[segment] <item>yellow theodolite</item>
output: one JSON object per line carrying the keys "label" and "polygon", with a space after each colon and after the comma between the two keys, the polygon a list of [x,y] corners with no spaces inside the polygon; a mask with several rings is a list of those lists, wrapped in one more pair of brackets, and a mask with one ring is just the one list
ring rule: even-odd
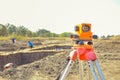
{"label": "yellow theodolite", "polygon": [[73,63],[76,59],[77,57],[80,61],[81,60],[87,61],[90,68],[92,75],[93,73],[94,80],[98,80],[98,77],[95,71],[93,64],[93,62],[95,62],[98,73],[100,75],[100,79],[102,80],[106,80],[104,78],[104,76],[101,69],[95,53],[94,51],[92,39],[96,39],[98,38],[97,35],[93,35],[91,31],[91,24],[89,23],[81,23],[83,24],[79,24],[75,26],[75,34],[71,35],[71,38],[74,42],[73,47],[74,47],[72,51],[70,53],[66,60],[68,61],[67,65],[65,67],[63,71],[62,69],[62,71],[56,80],[65,80],[66,77],[69,72],[69,71],[71,67],[72,61]]}
{"label": "yellow theodolite", "polygon": [[89,23],[81,23],[83,24],[79,24],[76,26],[75,27],[76,36],[77,36],[79,40],[83,40],[92,41],[92,35],[91,28],[91,24]]}

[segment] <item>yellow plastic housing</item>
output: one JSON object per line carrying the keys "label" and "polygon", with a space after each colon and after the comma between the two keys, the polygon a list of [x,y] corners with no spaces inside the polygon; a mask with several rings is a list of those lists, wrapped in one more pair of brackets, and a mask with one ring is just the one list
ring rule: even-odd
{"label": "yellow plastic housing", "polygon": [[[79,40],[87,40],[91,41],[92,39],[91,24],[89,23],[81,23],[83,24],[79,24],[76,26],[80,28],[78,29],[80,30],[76,31],[77,36],[78,34],[79,36]],[[83,26],[85,26],[85,25],[89,26],[89,31],[85,32],[83,30]]]}

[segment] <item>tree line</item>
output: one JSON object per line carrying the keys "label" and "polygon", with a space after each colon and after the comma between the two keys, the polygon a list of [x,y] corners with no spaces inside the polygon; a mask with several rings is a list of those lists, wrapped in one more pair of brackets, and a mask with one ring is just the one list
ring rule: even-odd
{"label": "tree line", "polygon": [[33,32],[24,26],[16,26],[12,24],[6,23],[8,24],[2,25],[4,24],[0,24],[0,36],[7,36],[5,37],[12,35],[22,36],[31,37],[71,37],[69,36],[73,33],[69,32],[64,32],[60,34],[57,34],[45,29],[39,29],[35,32]]}

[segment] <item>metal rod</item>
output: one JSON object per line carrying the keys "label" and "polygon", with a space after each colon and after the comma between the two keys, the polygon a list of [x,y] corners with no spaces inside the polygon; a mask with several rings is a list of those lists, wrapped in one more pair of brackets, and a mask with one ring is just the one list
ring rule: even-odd
{"label": "metal rod", "polygon": [[100,67],[98,60],[96,58],[95,62],[97,69],[98,72],[100,76],[101,80],[105,80],[104,76]]}
{"label": "metal rod", "polygon": [[79,68],[80,74],[80,79],[83,80],[83,68],[82,61],[79,61],[80,67],[79,65],[80,70]]}
{"label": "metal rod", "polygon": [[72,61],[71,59],[68,63],[68,64],[65,69],[62,76],[61,76],[59,80],[65,80],[65,79],[69,72],[71,65]]}
{"label": "metal rod", "polygon": [[89,66],[94,78],[94,80],[98,80],[98,78],[95,71],[92,61],[90,61],[92,60],[88,61]]}

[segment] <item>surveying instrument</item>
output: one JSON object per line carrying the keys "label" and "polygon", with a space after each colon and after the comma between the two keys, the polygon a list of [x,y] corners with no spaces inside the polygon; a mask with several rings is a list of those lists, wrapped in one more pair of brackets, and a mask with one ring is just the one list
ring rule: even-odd
{"label": "surveying instrument", "polygon": [[[58,78],[56,79],[59,80],[65,80],[68,74],[73,63],[78,58],[79,61],[86,61],[89,67],[91,73],[93,77],[91,77],[95,80],[99,80],[100,77],[100,80],[105,80],[104,76],[100,67],[98,60],[94,51],[93,44],[93,43],[92,39],[96,39],[98,38],[97,35],[92,35],[91,28],[91,24],[89,23],[81,23],[83,24],[79,24],[75,26],[75,34],[71,35],[71,38],[73,42],[73,50],[72,50],[67,58],[67,63],[65,67],[61,72]],[[82,78],[81,78],[81,80],[86,80]],[[97,71],[99,73],[96,73],[96,69]],[[83,72],[79,73],[82,74],[82,73]],[[95,63],[95,67],[94,65]],[[99,79],[98,77],[99,75]]]}

